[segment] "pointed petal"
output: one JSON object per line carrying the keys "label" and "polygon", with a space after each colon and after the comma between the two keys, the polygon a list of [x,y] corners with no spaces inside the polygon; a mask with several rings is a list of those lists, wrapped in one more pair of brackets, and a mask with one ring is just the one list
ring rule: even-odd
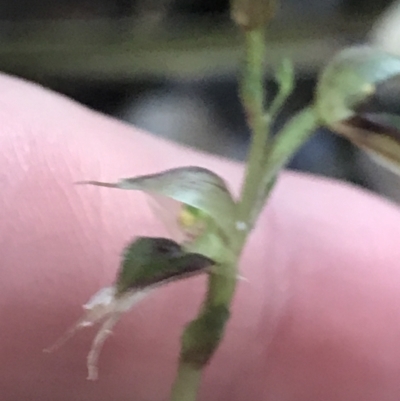
{"label": "pointed petal", "polygon": [[196,208],[210,216],[215,223],[225,234],[230,235],[234,229],[235,221],[235,203],[223,179],[214,173],[204,168],[196,167],[184,167],[167,170],[160,173],[123,179],[116,183],[106,183],[94,181],[80,182],[86,184],[131,190],[137,190],[153,194],[162,195]]}

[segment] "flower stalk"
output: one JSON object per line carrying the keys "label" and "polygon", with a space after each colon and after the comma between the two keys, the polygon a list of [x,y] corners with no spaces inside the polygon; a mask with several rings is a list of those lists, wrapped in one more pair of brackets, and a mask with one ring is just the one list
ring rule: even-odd
{"label": "flower stalk", "polygon": [[[266,46],[265,39],[265,22],[270,19],[271,4],[264,0],[240,0],[232,2],[232,17],[243,30],[245,42],[245,57],[240,87],[240,95],[252,136],[245,176],[239,201],[236,206],[236,229],[229,238],[226,250],[215,259],[219,264],[220,271],[209,275],[207,296],[198,316],[186,328],[182,336],[182,344],[178,372],[171,395],[170,401],[195,401],[200,385],[202,370],[208,363],[222,340],[230,312],[230,306],[234,296],[237,282],[239,261],[243,248],[273,184],[278,171],[315,128],[315,119],[311,118],[312,113],[306,112],[304,118],[298,117],[302,122],[302,135],[297,139],[293,127],[297,120],[288,127],[282,136],[289,138],[272,141],[270,137],[271,123],[292,90],[293,77],[291,67],[285,62],[280,72],[278,95],[272,103],[269,114],[265,109],[264,63]],[[259,13],[264,10],[268,15]],[[295,141],[292,145],[293,136],[295,136]]]}

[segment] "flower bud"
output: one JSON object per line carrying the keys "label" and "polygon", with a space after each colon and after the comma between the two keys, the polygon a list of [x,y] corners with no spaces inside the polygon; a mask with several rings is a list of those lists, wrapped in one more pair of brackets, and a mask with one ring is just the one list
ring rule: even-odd
{"label": "flower bud", "polygon": [[253,30],[261,27],[267,23],[274,15],[276,7],[276,0],[231,0],[231,16],[235,23],[243,29],[246,30]]}

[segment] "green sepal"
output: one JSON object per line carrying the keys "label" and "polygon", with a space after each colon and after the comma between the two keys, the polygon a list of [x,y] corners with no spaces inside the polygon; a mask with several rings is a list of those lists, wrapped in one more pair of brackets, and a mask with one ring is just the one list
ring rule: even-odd
{"label": "green sepal", "polygon": [[170,198],[199,210],[211,217],[216,226],[220,228],[225,236],[229,237],[235,230],[235,213],[236,204],[224,180],[213,172],[204,168],[191,166],[171,169],[158,173],[130,178],[122,179],[116,183],[110,183],[94,181],[89,181],[81,182],[81,184],[88,184],[128,190],[137,190],[145,192],[151,195],[162,195]]}

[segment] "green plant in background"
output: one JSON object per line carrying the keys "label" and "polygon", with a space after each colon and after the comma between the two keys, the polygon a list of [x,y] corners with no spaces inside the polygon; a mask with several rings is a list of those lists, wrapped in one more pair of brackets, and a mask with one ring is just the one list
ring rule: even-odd
{"label": "green plant in background", "polygon": [[[149,292],[163,284],[200,274],[208,274],[208,287],[205,299],[197,317],[187,325],[183,333],[178,371],[170,399],[174,401],[192,401],[196,399],[203,369],[208,364],[224,335],[225,326],[230,316],[230,307],[239,275],[239,260],[249,234],[254,226],[280,171],[298,149],[313,133],[317,127],[324,125],[345,136],[358,145],[393,165],[400,164],[400,132],[395,128],[377,123],[362,111],[365,105],[374,101],[382,84],[400,73],[400,59],[369,47],[361,47],[345,50],[329,64],[320,76],[314,103],[291,118],[276,136],[270,136],[271,126],[285,101],[292,91],[294,80],[293,68],[288,61],[284,61],[275,73],[279,92],[268,108],[264,103],[265,26],[274,13],[275,5],[273,0],[232,0],[232,18],[243,33],[245,54],[240,89],[240,95],[253,136],[240,198],[234,199],[223,179],[207,169],[196,167],[183,167],[145,176],[123,179],[116,183],[105,183],[90,181],[83,183],[127,190],[143,191],[148,194],[159,208],[164,210],[165,221],[172,229],[174,239],[138,237],[125,250],[115,283],[96,294],[84,307],[86,314],[52,349],[57,347],[79,329],[103,320],[88,357],[89,379],[97,378],[97,360],[102,344],[119,317]],[[164,208],[167,198],[170,206]]]}

